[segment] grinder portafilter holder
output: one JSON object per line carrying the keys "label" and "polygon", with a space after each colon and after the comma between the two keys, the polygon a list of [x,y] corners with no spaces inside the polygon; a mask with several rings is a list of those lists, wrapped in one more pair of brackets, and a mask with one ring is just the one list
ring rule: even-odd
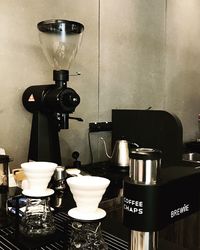
{"label": "grinder portafilter holder", "polygon": [[[130,183],[134,183],[136,185],[155,185],[159,177],[159,171],[161,164],[161,151],[149,148],[138,148],[130,152],[130,162],[129,179]],[[131,230],[130,240],[129,247],[130,250],[157,250],[158,244],[158,236],[156,231],[152,231],[148,232],[143,231]],[[134,198],[134,193],[130,199],[129,190],[127,187],[125,179],[124,192],[124,212],[125,210],[124,216],[126,217],[130,213],[134,213],[139,215],[143,213],[143,201],[139,198]],[[126,213],[128,210],[128,214]]]}

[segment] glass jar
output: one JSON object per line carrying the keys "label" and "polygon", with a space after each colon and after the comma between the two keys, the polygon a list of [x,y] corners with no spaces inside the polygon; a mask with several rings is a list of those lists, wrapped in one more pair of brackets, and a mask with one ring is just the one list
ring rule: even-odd
{"label": "glass jar", "polygon": [[109,249],[103,238],[101,230],[101,222],[97,221],[73,221],[72,224],[71,235],[69,241],[69,245],[68,250],[74,250],[78,249],[83,250],[105,250]]}
{"label": "glass jar", "polygon": [[8,191],[8,175],[9,177],[8,170],[8,164],[10,160],[9,156],[7,155],[0,155],[0,191]]}
{"label": "glass jar", "polygon": [[39,237],[46,236],[55,232],[56,227],[55,229],[54,219],[50,208],[50,203],[49,205],[50,200],[49,197],[42,197],[38,198],[28,198],[27,201],[25,211],[20,223],[19,228],[20,231],[24,236],[33,238],[34,237]]}

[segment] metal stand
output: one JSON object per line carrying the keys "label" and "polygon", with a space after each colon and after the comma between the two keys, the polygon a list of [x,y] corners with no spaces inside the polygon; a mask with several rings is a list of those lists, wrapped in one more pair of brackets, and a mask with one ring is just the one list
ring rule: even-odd
{"label": "metal stand", "polygon": [[[130,154],[131,159],[130,162],[130,168],[129,175],[130,179],[135,185],[144,186],[151,186],[155,185],[158,181],[161,155],[161,151],[145,148],[138,148]],[[131,233],[129,247],[130,250],[158,250],[158,232],[154,231],[147,231],[149,232],[141,231],[131,230]],[[139,200],[137,206],[132,210],[139,213],[143,213],[143,202]],[[130,201],[133,202],[133,200]],[[126,196],[126,191],[125,194]]]}
{"label": "metal stand", "polygon": [[157,250],[158,248],[158,232],[144,232],[136,231],[132,230],[131,232],[130,243],[130,250]]}

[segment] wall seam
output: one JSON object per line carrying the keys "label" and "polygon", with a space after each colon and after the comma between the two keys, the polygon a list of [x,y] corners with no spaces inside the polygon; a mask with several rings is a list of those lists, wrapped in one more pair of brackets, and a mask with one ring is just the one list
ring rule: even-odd
{"label": "wall seam", "polygon": [[[101,72],[100,66],[101,60],[101,6],[100,1],[102,0],[97,0],[98,6],[98,18],[97,23],[98,21],[97,27],[98,31],[97,29],[97,57],[98,55],[97,62],[97,120],[100,121],[100,92]],[[100,141],[98,139],[98,135],[97,138],[96,138],[98,142],[97,145],[97,161],[99,161],[100,157]]]}
{"label": "wall seam", "polygon": [[167,100],[166,101],[167,96],[165,94],[167,90],[167,18],[168,4],[168,0],[165,0],[164,18],[164,94],[163,109],[166,110]]}
{"label": "wall seam", "polygon": [[96,84],[98,85],[97,88],[98,92],[97,96],[98,94],[97,106],[98,122],[100,118],[100,60],[101,62],[100,53],[100,46],[101,30],[101,9],[100,0],[98,0],[98,36],[97,40],[98,46],[97,44],[98,48],[98,55],[97,68],[98,66],[97,71],[97,76],[98,74],[97,79],[98,83]]}

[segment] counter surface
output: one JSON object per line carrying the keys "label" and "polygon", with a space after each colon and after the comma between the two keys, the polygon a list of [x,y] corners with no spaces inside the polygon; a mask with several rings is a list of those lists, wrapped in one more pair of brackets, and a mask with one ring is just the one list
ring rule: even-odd
{"label": "counter surface", "polygon": [[[52,250],[67,249],[67,241],[70,236],[70,225],[71,221],[69,216],[67,215],[67,211],[76,205],[67,186],[65,192],[56,192],[51,198],[51,205],[55,209],[54,214],[56,229],[56,233],[49,238],[31,241],[24,238],[18,233],[18,217],[12,215],[12,224],[4,228],[0,228],[0,249],[22,250],[35,249],[33,250],[45,249]],[[127,174],[126,172],[114,171],[113,175],[111,170],[107,171],[105,166],[98,165],[97,169],[94,168],[90,171],[90,167],[85,168],[84,170],[96,175],[110,178],[112,184],[110,188],[103,198],[103,199],[99,206],[107,211],[107,216],[102,222],[102,228],[103,236],[110,250],[128,250],[128,244],[130,232],[122,223],[122,215],[121,198],[122,180]],[[170,226],[159,232],[159,250],[196,250],[200,249],[199,245],[198,234],[200,217],[199,213],[193,215],[189,218],[175,223],[176,224]],[[20,194],[21,190],[14,188],[10,188],[10,196],[15,196]]]}

